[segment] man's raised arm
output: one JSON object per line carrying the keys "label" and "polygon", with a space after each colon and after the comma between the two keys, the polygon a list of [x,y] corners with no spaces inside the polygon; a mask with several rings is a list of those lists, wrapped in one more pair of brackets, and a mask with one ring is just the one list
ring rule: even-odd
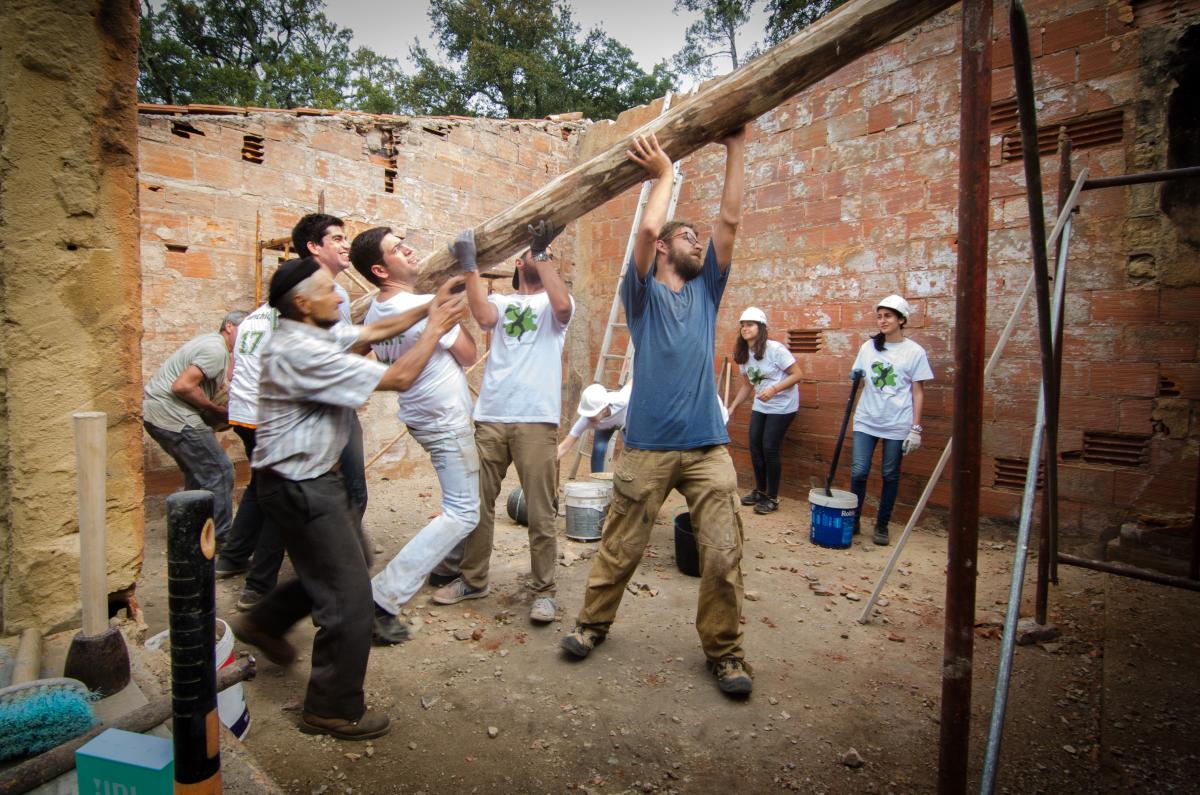
{"label": "man's raised arm", "polygon": [[674,171],[669,157],[660,147],[655,136],[651,135],[649,140],[637,134],[633,139],[631,147],[626,154],[629,159],[643,168],[654,182],[650,190],[646,206],[643,210],[634,245],[633,256],[640,280],[646,278],[655,259],[657,238],[666,221],[674,179]]}
{"label": "man's raised arm", "polygon": [[463,283],[463,277],[457,276],[448,280],[438,291],[430,302],[406,310],[397,315],[387,317],[364,326],[351,351],[365,353],[370,344],[390,339],[404,332],[428,315],[432,307],[447,301],[454,287]]}
{"label": "man's raised arm", "polygon": [[743,127],[719,141],[726,149],[726,160],[725,177],[718,219],[714,225],[712,239],[718,267],[723,272],[727,270],[731,264],[735,237],[740,222],[744,189],[744,158],[747,127]]}

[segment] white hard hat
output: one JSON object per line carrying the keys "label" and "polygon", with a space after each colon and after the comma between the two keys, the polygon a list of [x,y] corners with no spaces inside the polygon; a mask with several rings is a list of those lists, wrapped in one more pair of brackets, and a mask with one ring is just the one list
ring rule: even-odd
{"label": "white hard hat", "polygon": [[602,384],[592,384],[583,390],[578,407],[578,414],[585,418],[590,418],[595,416],[610,405],[608,390]]}
{"label": "white hard hat", "polygon": [[746,309],[739,318],[739,322],[757,322],[767,326],[767,317],[763,310],[753,306]]}
{"label": "white hard hat", "polygon": [[911,308],[909,304],[903,297],[894,294],[886,297],[877,303],[876,309],[883,308],[891,309],[906,318],[911,314]]}

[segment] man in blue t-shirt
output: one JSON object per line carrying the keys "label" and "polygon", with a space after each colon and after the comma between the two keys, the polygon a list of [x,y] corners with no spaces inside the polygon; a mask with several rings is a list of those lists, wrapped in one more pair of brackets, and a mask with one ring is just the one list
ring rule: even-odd
{"label": "man in blue t-shirt", "polygon": [[685,495],[698,542],[701,576],[696,625],[708,663],[722,692],[743,696],[752,692],[752,674],[744,659],[741,623],[743,587],[740,565],[743,541],[734,465],[726,447],[729,442],[713,376],[716,317],[729,274],[736,231],[741,217],[746,130],[742,128],[719,141],[726,149],[725,179],[719,214],[706,252],[689,222],[665,222],[673,183],[673,165],[654,137],[635,136],[628,156],[654,179],[620,293],[636,352],[624,452],[615,473],[613,498],[600,547],[589,576],[584,602],[575,631],[562,639],[563,649],[582,658],[605,638],[631,575],[641,560],[658,511],[671,488]]}

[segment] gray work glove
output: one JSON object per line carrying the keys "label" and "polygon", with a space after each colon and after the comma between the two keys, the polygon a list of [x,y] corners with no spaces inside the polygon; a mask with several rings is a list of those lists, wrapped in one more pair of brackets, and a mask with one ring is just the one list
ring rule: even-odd
{"label": "gray work glove", "polygon": [[534,259],[545,259],[545,253],[552,241],[566,228],[562,226],[555,226],[552,221],[543,218],[527,227],[529,233],[531,237],[530,251]]}
{"label": "gray work glove", "polygon": [[473,227],[461,232],[448,246],[449,251],[455,258],[464,272],[473,272],[477,270],[476,250]]}

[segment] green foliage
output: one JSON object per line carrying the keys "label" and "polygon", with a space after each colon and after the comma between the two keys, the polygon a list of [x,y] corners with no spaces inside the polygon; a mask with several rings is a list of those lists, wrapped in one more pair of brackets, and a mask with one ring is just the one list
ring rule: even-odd
{"label": "green foliage", "polygon": [[685,45],[673,58],[674,65],[680,72],[690,74],[698,78],[711,77],[714,71],[713,59],[724,56],[730,59],[733,69],[737,69],[744,59],[739,57],[737,42],[737,31],[748,21],[756,0],[676,0],[674,8],[676,13],[682,10],[701,13],[701,18],[687,27]]}
{"label": "green foliage", "polygon": [[403,79],[396,62],[363,47],[351,52],[352,31],[333,24],[323,13],[324,0],[166,0],[157,12],[144,0],[139,55],[139,96],[142,101],[172,104],[196,103],[289,108],[305,106],[329,108],[351,107],[374,112],[395,112],[398,108],[398,91]]}
{"label": "green foliage", "polygon": [[767,7],[769,14],[766,33],[768,46],[774,46],[801,29],[811,24],[829,12],[844,4],[848,0],[768,0]]}
{"label": "green foliage", "polygon": [[430,15],[445,64],[415,42],[410,51],[416,70],[406,87],[404,103],[412,112],[438,114],[461,113],[510,118],[538,118],[556,113],[581,111],[590,118],[613,118],[624,109],[653,100],[674,86],[674,77],[663,63],[648,74],[641,69],[627,47],[595,27],[583,35],[562,0],[431,0]]}

